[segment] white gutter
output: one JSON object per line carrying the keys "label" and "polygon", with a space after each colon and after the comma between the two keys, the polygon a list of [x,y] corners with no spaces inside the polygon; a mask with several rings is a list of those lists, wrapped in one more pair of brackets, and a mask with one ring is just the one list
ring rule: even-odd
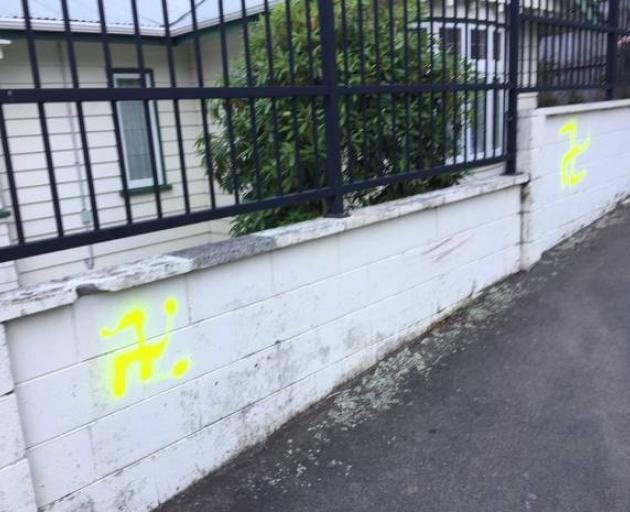
{"label": "white gutter", "polygon": [[[65,28],[63,20],[41,20],[33,19],[31,24],[33,31],[58,32],[64,32]],[[101,28],[100,23],[94,22],[71,22],[71,31],[82,33],[101,34]],[[25,25],[24,20],[12,18],[0,18],[0,30],[25,30]],[[135,35],[134,26],[118,25],[111,25],[107,27],[108,34],[115,35]],[[160,27],[151,27],[141,26],[141,34],[147,36],[164,37],[164,29]]]}
{"label": "white gutter", "polygon": [[[34,31],[53,32],[65,32],[64,20],[48,20],[32,19],[31,26]],[[72,33],[101,34],[101,26],[99,22],[74,21],[70,23]],[[0,30],[25,30],[25,24],[23,19],[13,18],[0,18]],[[134,25],[112,24],[107,26],[108,35],[135,35]],[[149,37],[165,37],[166,33],[162,26],[145,26],[140,26],[141,35]],[[188,24],[176,27],[171,27],[171,36],[176,37],[194,32],[192,22]],[[198,29],[200,30],[220,25],[220,18],[216,17],[198,21]],[[243,18],[241,11],[225,15],[224,19],[227,23]],[[264,11],[264,5],[257,5],[246,10],[246,16],[254,15]],[[282,0],[270,0],[270,7]]]}

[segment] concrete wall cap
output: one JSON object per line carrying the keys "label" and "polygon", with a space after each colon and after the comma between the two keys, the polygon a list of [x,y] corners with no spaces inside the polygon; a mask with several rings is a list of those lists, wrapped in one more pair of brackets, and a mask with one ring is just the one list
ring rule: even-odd
{"label": "concrete wall cap", "polygon": [[20,288],[0,294],[0,322],[6,321],[73,304],[80,296],[124,290],[247,258],[256,255],[322,238],[445,205],[524,184],[528,181],[528,176],[522,175],[505,175],[469,180],[459,185],[374,206],[354,210],[350,216],[343,218],[322,218],[272,229],[233,239],[203,245],[130,263],[119,265],[33,286]]}

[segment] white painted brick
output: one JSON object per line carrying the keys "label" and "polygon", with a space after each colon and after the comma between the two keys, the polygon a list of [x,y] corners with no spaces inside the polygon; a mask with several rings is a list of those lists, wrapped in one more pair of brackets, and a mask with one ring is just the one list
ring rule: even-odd
{"label": "white painted brick", "polygon": [[278,340],[286,340],[331,321],[351,311],[342,310],[336,300],[339,286],[339,277],[334,277],[275,297],[270,302],[273,314],[273,329],[274,337]]}
{"label": "white painted brick", "polygon": [[37,509],[34,496],[28,463],[25,458],[12,465],[0,469],[0,512],[36,512]]}
{"label": "white painted brick", "polygon": [[136,464],[129,466],[74,493],[64,499],[42,508],[39,512],[149,512],[159,505],[152,467],[151,459],[146,459]]}
{"label": "white painted brick", "polygon": [[339,273],[339,237],[335,236],[301,244],[278,251],[274,251],[271,255],[271,261],[273,276],[274,293],[280,293],[319,281]]}
{"label": "white painted brick", "polygon": [[340,278],[339,295],[339,306],[344,311],[357,311],[361,309],[414,286],[417,282],[425,279],[424,273],[419,268],[418,262],[427,262],[422,250],[412,250],[400,255],[394,256],[369,264],[353,272],[346,274]]}
{"label": "white painted brick", "polygon": [[[175,332],[162,358],[154,364],[155,379],[145,382],[140,381],[137,365],[131,366],[127,374],[127,390],[122,398],[115,397],[112,392],[114,359],[120,352],[114,352],[18,385],[16,391],[23,412],[27,445],[32,446],[68,432],[165,390],[172,388],[211,369],[203,367],[207,361],[211,361],[207,348],[198,336],[193,336],[195,328],[188,328]],[[172,379],[170,374],[173,364],[182,358],[191,358],[190,372],[181,380]],[[47,422],[37,421],[41,417],[52,418]]]}
{"label": "white painted brick", "polygon": [[9,348],[12,358],[12,366],[16,382],[22,382],[68,366],[74,364],[78,359],[77,350],[72,321],[72,308],[64,307],[25,317],[9,322],[6,329]]}
{"label": "white painted brick", "polygon": [[38,506],[46,505],[94,482],[94,469],[89,431],[87,427],[64,436],[58,437],[53,440],[29,449],[27,454],[31,469]]}
{"label": "white painted brick", "polygon": [[81,364],[16,386],[16,393],[23,421],[25,441],[28,447],[33,446],[86,424],[93,418],[90,394],[91,390],[89,368],[87,364]]}
{"label": "white painted brick", "polygon": [[459,302],[472,297],[485,288],[516,272],[520,263],[520,251],[518,247],[514,246],[495,252],[484,258],[455,269],[439,278],[436,288],[440,311],[449,312],[453,310]]}
{"label": "white painted brick", "polygon": [[436,210],[437,234],[438,239],[457,233],[475,228],[506,216],[512,215],[520,210],[520,194],[518,189],[508,189],[472,198],[468,200],[447,205]]}
{"label": "white painted brick", "polygon": [[368,313],[374,338],[377,341],[383,340],[397,334],[402,329],[412,323],[421,321],[430,317],[435,313],[437,305],[436,298],[435,282],[433,281],[422,284],[386,299],[370,307]]}
{"label": "white painted brick", "polygon": [[453,236],[444,246],[433,254],[436,259],[434,267],[434,276],[449,272],[471,262],[478,260],[503,249],[519,245],[521,236],[520,231],[521,218],[515,212],[490,223]]}
{"label": "white painted brick", "polygon": [[81,297],[74,307],[75,330],[78,344],[79,359],[84,360],[120,348],[134,344],[137,338],[133,329],[128,329],[111,339],[102,339],[99,334],[101,327],[114,328],[124,314],[135,308],[143,308],[147,313],[146,336],[150,338],[164,334],[166,323],[166,316],[164,312],[164,303],[169,298],[175,298],[178,302],[178,310],[174,320],[174,328],[180,328],[190,324],[189,307],[185,280],[180,278],[167,280],[117,293],[100,294]]}
{"label": "white painted brick", "polygon": [[205,475],[229,460],[264,436],[260,432],[260,426],[248,423],[245,411],[249,409],[230,416],[207,427],[166,449],[162,450],[153,457],[156,483],[161,501],[164,501],[180,490],[192,484],[201,474]]}
{"label": "white painted brick", "polygon": [[0,396],[8,393],[14,389],[14,383],[13,374],[7,345],[4,325],[0,324]]}
{"label": "white painted brick", "polygon": [[25,448],[22,433],[18,408],[15,395],[13,394],[0,398],[0,468],[12,463],[23,457]]}
{"label": "white painted brick", "polygon": [[202,322],[197,325],[197,335],[201,341],[213,354],[211,359],[206,363],[210,369],[224,366],[272,345],[278,340],[274,323],[273,301],[265,301]]}
{"label": "white painted brick", "polygon": [[268,349],[224,367],[201,378],[199,383],[202,420],[203,425],[208,425],[278,390],[280,386],[280,363],[281,355],[285,349],[278,346]]}
{"label": "white painted brick", "polygon": [[[597,218],[611,207],[614,202],[628,195],[630,191],[630,170],[627,143],[630,128],[627,123],[628,107],[603,110],[588,110],[587,104],[581,113],[580,107],[570,108],[570,112],[549,116],[539,115],[532,135],[539,146],[539,150],[532,154],[532,169],[539,178],[533,180],[528,187],[523,230],[524,242],[522,267],[527,268],[540,257],[541,252],[549,248]],[[591,147],[577,158],[578,168],[585,168],[588,173],[586,179],[576,186],[568,188],[561,186],[561,161],[569,147],[568,137],[559,133],[560,128],[569,120],[576,120],[578,124],[578,142],[591,135]],[[544,114],[544,109],[538,114]]]}
{"label": "white painted brick", "polygon": [[201,428],[201,418],[197,382],[193,381],[125,409],[102,419],[91,426],[95,469],[98,478],[115,471],[191,434]]}
{"label": "white painted brick", "polygon": [[199,324],[199,334],[204,342],[215,347],[213,359],[218,368],[280,342],[294,337],[345,314],[340,308],[337,302],[338,278],[333,278],[274,297],[270,299],[203,322]]}
{"label": "white painted brick", "polygon": [[346,356],[352,347],[345,343],[343,330],[350,322],[337,321],[318,329],[311,330],[302,335],[274,346],[206,375],[200,379],[200,395],[203,424],[208,425],[273,393],[301,379]]}
{"label": "white painted brick", "polygon": [[271,255],[262,255],[198,272],[188,278],[188,285],[192,322],[198,322],[253,303],[272,295]]}
{"label": "white painted brick", "polygon": [[436,223],[435,208],[389,221],[371,225],[368,229],[357,229],[339,235],[339,255],[341,271],[349,271],[371,262],[386,258],[423,245],[436,236],[437,223]]}
{"label": "white painted brick", "polygon": [[[351,312],[360,310],[373,302],[372,295],[375,291],[372,286],[372,282],[371,278],[373,274],[371,269],[372,265],[368,264],[357,269],[338,276],[337,280],[338,284],[336,300],[337,307],[344,312]],[[375,265],[389,265],[391,258],[374,264]]]}
{"label": "white painted brick", "polygon": [[[165,502],[197,481],[203,478],[213,467],[209,467],[209,462],[201,456],[204,452],[199,442],[199,434],[194,434],[162,450],[152,458],[154,477],[160,502]],[[227,431],[226,436],[231,435]]]}
{"label": "white painted brick", "polygon": [[278,346],[279,372],[279,388],[285,387],[294,383],[359,350],[370,342],[370,324],[354,327],[365,318],[361,313],[354,313],[318,328],[311,330]]}
{"label": "white painted brick", "polygon": [[[123,397],[115,397],[113,391],[113,371],[115,359],[127,349],[123,349],[110,353],[88,362],[90,374],[90,385],[93,389],[91,395],[91,400],[93,411],[93,418],[96,419],[173,388],[207,373],[217,368],[218,364],[215,352],[215,345],[206,343],[199,334],[197,324],[174,331],[164,352],[160,358],[153,363],[154,375],[150,380],[144,382],[140,380],[139,369],[137,365],[130,367],[127,374],[127,388]],[[186,360],[189,364],[188,370],[182,377],[174,378],[171,374],[175,364],[181,360]],[[153,338],[148,344],[157,340]]]}

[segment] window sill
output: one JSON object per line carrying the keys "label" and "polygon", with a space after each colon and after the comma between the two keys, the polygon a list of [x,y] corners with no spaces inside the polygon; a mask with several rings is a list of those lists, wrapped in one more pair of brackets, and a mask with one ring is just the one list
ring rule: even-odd
{"label": "window sill", "polygon": [[[127,196],[131,197],[150,194],[154,194],[154,186],[146,186],[144,187],[140,187],[132,188],[128,189]],[[173,187],[171,184],[164,184],[159,186],[160,192],[171,191]],[[120,196],[123,197],[125,196],[125,190],[119,192]]]}

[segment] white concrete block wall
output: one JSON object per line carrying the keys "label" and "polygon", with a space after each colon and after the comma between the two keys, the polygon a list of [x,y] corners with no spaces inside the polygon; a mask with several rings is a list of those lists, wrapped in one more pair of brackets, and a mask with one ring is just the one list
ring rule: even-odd
{"label": "white concrete block wall", "polygon": [[[595,103],[538,109],[521,117],[523,126],[520,135],[522,157],[519,162],[522,171],[530,174],[531,180],[527,188],[524,206],[524,247],[523,264],[526,269],[537,261],[542,253],[583,227],[599,218],[630,194],[630,100],[620,100],[612,102]],[[575,159],[576,171],[585,170],[587,174],[584,180],[572,186],[563,185],[561,177],[562,159],[570,149],[569,135],[560,135],[560,129],[569,122],[575,122],[577,126],[576,144],[580,145],[590,138],[590,145],[587,150],[577,155]]]}
{"label": "white concrete block wall", "polygon": [[[267,435],[310,404],[326,396],[338,384],[365,369],[490,284],[518,270],[520,254],[520,186],[524,178],[495,177],[356,213],[348,219],[326,219],[261,234],[274,241],[269,249],[224,263],[111,293],[98,293],[69,300],[65,305],[6,322],[8,348],[15,377],[15,389],[37,505],[43,510],[70,511],[150,510]],[[164,340],[166,321],[164,302],[171,297],[178,301],[169,342],[155,364],[155,378],[140,383],[137,365],[129,369],[127,394],[117,399],[112,393],[112,371],[115,358],[138,345],[132,329],[110,340],[99,336],[101,327],[115,327],[120,318],[135,307],[146,311],[146,343]],[[182,357],[190,361],[189,371],[178,379],[168,373]]]}
{"label": "white concrete block wall", "polygon": [[0,512],[35,512],[36,508],[35,499],[29,464],[25,456],[25,446],[17,400],[14,391],[14,385],[4,329],[0,327]]}

